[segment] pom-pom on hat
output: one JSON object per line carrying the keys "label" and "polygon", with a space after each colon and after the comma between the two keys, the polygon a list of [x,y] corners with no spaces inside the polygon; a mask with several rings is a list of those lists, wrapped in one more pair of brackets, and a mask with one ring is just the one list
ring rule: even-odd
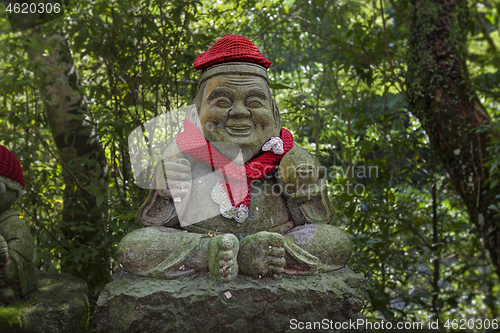
{"label": "pom-pom on hat", "polygon": [[24,187],[24,181],[23,172],[19,161],[13,153],[3,145],[0,145],[0,181],[5,182],[8,187],[15,190],[22,190]]}
{"label": "pom-pom on hat", "polygon": [[271,66],[271,61],[262,56],[262,55],[254,43],[245,37],[237,35],[226,35],[215,42],[209,50],[198,55],[194,63],[194,68],[197,70],[203,70],[213,65],[228,62],[248,62],[260,65],[267,69]]}

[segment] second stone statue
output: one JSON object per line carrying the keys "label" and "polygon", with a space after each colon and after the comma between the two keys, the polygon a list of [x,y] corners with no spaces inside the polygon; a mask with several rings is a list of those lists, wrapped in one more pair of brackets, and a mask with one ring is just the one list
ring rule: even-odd
{"label": "second stone statue", "polygon": [[35,265],[36,261],[36,254],[35,243],[30,231],[24,220],[18,217],[21,215],[11,208],[20,197],[24,186],[24,177],[19,161],[10,150],[0,144],[0,307],[20,301],[24,297],[37,289],[38,272]]}

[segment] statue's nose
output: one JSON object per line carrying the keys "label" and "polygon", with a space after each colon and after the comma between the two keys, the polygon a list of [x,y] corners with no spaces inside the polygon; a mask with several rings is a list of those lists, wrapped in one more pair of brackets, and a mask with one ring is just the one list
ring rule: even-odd
{"label": "statue's nose", "polygon": [[235,103],[233,108],[229,111],[228,116],[232,118],[245,118],[250,117],[251,113],[249,111],[245,106],[243,103]]}

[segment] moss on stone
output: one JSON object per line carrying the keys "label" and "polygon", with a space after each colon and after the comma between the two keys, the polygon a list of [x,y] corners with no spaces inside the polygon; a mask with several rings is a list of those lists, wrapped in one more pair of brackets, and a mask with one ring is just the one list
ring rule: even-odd
{"label": "moss on stone", "polygon": [[82,318],[79,332],[77,333],[83,333],[87,332],[90,316],[90,307],[88,299],[84,301],[79,300],[81,299],[75,298],[75,302],[76,302],[82,306],[85,310],[85,312]]}
{"label": "moss on stone", "polygon": [[8,306],[0,307],[0,327],[5,327],[21,331],[26,331],[28,327],[28,323],[26,317],[26,313],[29,313],[34,307],[38,303],[35,301],[30,301],[28,302],[20,302],[12,304]]}
{"label": "moss on stone", "polygon": [[89,315],[88,290],[85,281],[66,274],[48,273],[40,272],[38,290],[28,295],[20,302],[4,307],[0,308],[0,332],[5,333],[84,333],[87,329]]}

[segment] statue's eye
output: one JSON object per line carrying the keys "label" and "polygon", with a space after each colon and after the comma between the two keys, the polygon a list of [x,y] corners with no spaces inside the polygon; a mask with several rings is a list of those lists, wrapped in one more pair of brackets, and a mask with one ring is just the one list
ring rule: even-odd
{"label": "statue's eye", "polygon": [[251,99],[246,102],[247,106],[251,108],[258,108],[263,106],[263,103],[257,99]]}
{"label": "statue's eye", "polygon": [[227,98],[218,98],[215,103],[216,106],[222,108],[226,108],[231,106],[231,100],[230,100]]}

